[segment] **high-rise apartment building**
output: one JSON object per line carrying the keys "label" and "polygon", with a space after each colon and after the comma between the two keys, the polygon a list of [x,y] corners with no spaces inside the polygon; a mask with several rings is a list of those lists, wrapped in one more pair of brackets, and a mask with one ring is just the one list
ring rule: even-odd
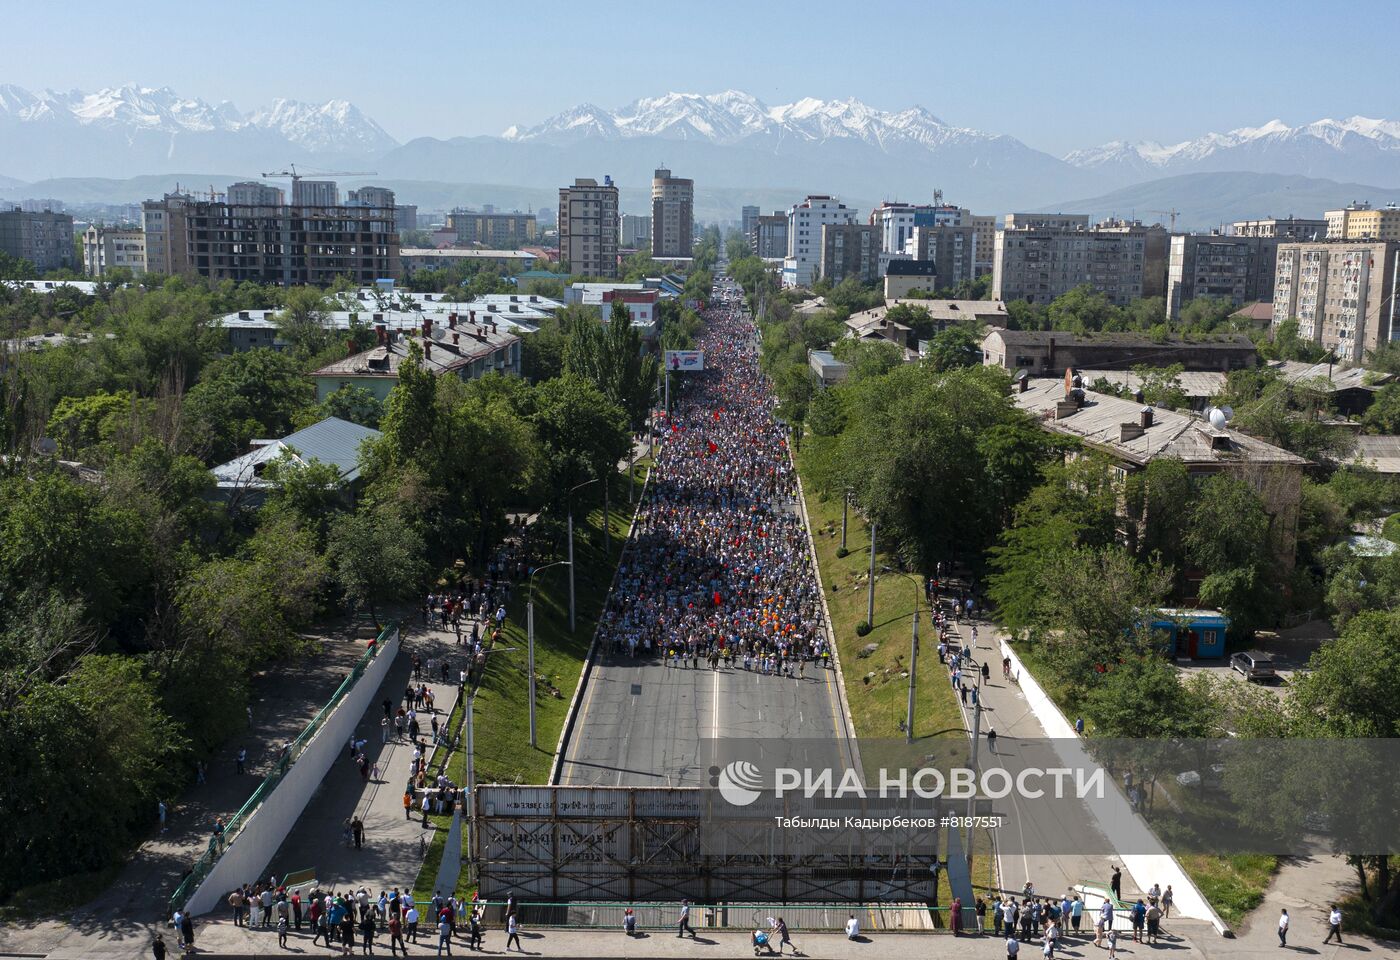
{"label": "high-rise apartment building", "polygon": [[978,257],[978,251],[984,232],[994,247],[996,229],[971,226],[940,225],[936,226],[915,226],[905,245],[905,252],[911,255],[914,261],[926,261],[934,263],[938,287],[949,287],[992,271],[989,264],[983,269]]}
{"label": "high-rise apartment building", "polygon": [[392,208],[311,205],[246,206],[215,199],[199,199],[189,194],[167,194],[162,200],[143,203],[143,220],[149,273],[196,274],[213,278],[286,285],[328,285],[343,274],[362,286],[400,274],[399,241]]}
{"label": "high-rise apartment building", "polygon": [[340,201],[338,185],[335,181],[298,178],[293,180],[292,205],[298,207],[340,207]]}
{"label": "high-rise apartment building", "polygon": [[60,212],[18,209],[0,211],[0,250],[12,257],[29,261],[39,273],[74,267],[75,260],[73,216]]}
{"label": "high-rise apartment building", "polygon": [[750,244],[756,256],[767,259],[781,259],[786,257],[788,249],[788,219],[786,214],[781,211],[776,211],[770,216],[760,215],[756,217],[748,235]]}
{"label": "high-rise apartment building", "polygon": [[660,168],[655,170],[652,185],[652,201],[651,224],[652,232],[651,255],[657,258],[683,258],[692,256],[694,234],[693,223],[693,204],[694,180],[674,177],[669,169]]}
{"label": "high-rise apartment building", "polygon": [[632,249],[649,248],[651,235],[651,218],[647,216],[624,214],[619,216],[619,242],[622,247]]}
{"label": "high-rise apartment building", "polygon": [[1233,236],[1287,239],[1305,241],[1326,239],[1327,221],[1323,219],[1310,219],[1291,217],[1285,218],[1268,218],[1233,222],[1231,226]]}
{"label": "high-rise apartment building", "polygon": [[558,230],[561,261],[568,262],[570,274],[614,278],[618,276],[618,190],[609,176],[605,176],[602,184],[591,178],[577,178],[571,187],[559,188]]}
{"label": "high-rise apartment building", "polygon": [[1383,208],[1373,208],[1369,202],[1361,201],[1349,205],[1341,210],[1327,211],[1325,215],[1327,226],[1326,239],[1366,240],[1400,240],[1400,206],[1392,202]]}
{"label": "high-rise apartment building", "polygon": [[457,208],[448,215],[448,226],[456,232],[457,242],[465,244],[477,243],[497,249],[518,247],[535,241],[538,236],[538,222],[535,214],[516,211],[508,213],[492,210],[475,211]]}
{"label": "high-rise apartment building", "polygon": [[814,279],[822,251],[821,228],[828,224],[849,224],[857,222],[857,212],[841,203],[831,195],[810,195],[788,210],[787,249],[783,271],[783,286],[788,287],[809,286]]}
{"label": "high-rise apartment building", "polygon": [[365,186],[349,192],[346,206],[372,208],[384,211],[392,214],[396,232],[402,233],[417,228],[417,205],[398,205],[393,189],[377,186]]}
{"label": "high-rise apartment building", "polygon": [[285,204],[285,193],[281,188],[255,181],[246,181],[231,184],[226,191],[227,200],[230,205],[241,206],[281,206]]}
{"label": "high-rise apartment building", "polygon": [[756,222],[761,213],[760,208],[755,205],[744,205],[741,210],[741,232],[746,241],[752,243],[752,232]]}
{"label": "high-rise apartment building", "polygon": [[826,223],[821,226],[821,252],[817,267],[817,276],[835,285],[847,279],[855,279],[863,283],[872,283],[879,277],[880,243],[879,227],[868,224],[846,223]]}
{"label": "high-rise apartment building", "polygon": [[92,224],[83,235],[83,257],[85,274],[92,277],[101,278],[108,276],[113,269],[124,268],[136,276],[146,273],[145,235],[141,228],[108,228]]}
{"label": "high-rise apartment building", "polygon": [[955,205],[912,204],[886,201],[871,212],[868,223],[879,228],[883,252],[893,254],[906,253],[906,243],[912,238],[914,229],[918,227],[949,226],[963,226],[965,216],[970,218],[970,212]]}
{"label": "high-rise apartment building", "polygon": [[1336,241],[1296,243],[1287,241],[1278,245],[1273,295],[1273,327],[1296,319],[1300,337],[1333,351],[1339,361],[1353,363],[1364,362],[1367,353],[1397,338],[1397,272],[1400,268],[1400,241]]}
{"label": "high-rise apartment building", "polygon": [[1198,297],[1225,298],[1237,305],[1272,300],[1277,247],[1280,241],[1277,237],[1206,235],[1171,235],[1167,280],[1167,316],[1176,320],[1185,304]]}
{"label": "high-rise apartment building", "polygon": [[1148,227],[1139,222],[1111,221],[1089,229],[1087,216],[1065,215],[1011,214],[1006,219],[1007,226],[996,233],[992,298],[1006,302],[1022,298],[1033,303],[1047,303],[1085,283],[1121,306],[1139,298],[1165,295],[1167,231],[1159,225]]}

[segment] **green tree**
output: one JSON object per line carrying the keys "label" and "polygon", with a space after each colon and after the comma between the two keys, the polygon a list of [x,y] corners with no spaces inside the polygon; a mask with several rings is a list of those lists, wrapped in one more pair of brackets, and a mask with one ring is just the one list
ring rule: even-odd
{"label": "green tree", "polygon": [[1206,573],[1200,587],[1201,602],[1220,609],[1230,617],[1232,630],[1241,636],[1250,636],[1256,628],[1266,623],[1277,605],[1278,585],[1274,572],[1275,541],[1271,534],[1271,521],[1258,495],[1243,480],[1217,473],[1200,484],[1185,531],[1184,544],[1192,565]]}
{"label": "green tree", "polygon": [[151,401],[139,399],[129,391],[108,392],[100,391],[91,395],[62,397],[55,406],[48,422],[48,434],[55,439],[61,455],[69,459],[91,458],[104,463],[119,450],[128,448],[149,429],[155,406]]}
{"label": "green tree", "polygon": [[1363,426],[1368,433],[1393,435],[1400,432],[1400,383],[1392,383],[1379,388],[1375,393],[1372,404],[1367,409],[1362,420]]}
{"label": "green tree", "polygon": [[425,545],[421,536],[391,508],[366,505],[354,512],[341,516],[331,525],[326,553],[334,580],[352,607],[366,606],[376,627],[380,626],[378,611],[381,604],[410,598],[423,588],[427,568],[424,563]]}
{"label": "green tree", "polygon": [[1180,376],[1184,371],[1183,364],[1174,364],[1166,367],[1153,367],[1146,365],[1135,365],[1132,370],[1139,380],[1139,389],[1143,392],[1144,403],[1169,409],[1184,409],[1190,406],[1189,399],[1180,383]]}
{"label": "green tree", "polygon": [[565,355],[565,365],[568,372],[587,378],[614,404],[625,411],[632,428],[640,428],[646,420],[654,397],[659,367],[655,357],[644,355],[640,331],[633,327],[626,303],[614,300],[610,320],[606,327],[596,322],[581,322],[574,325]]}
{"label": "green tree", "polygon": [[1095,732],[1098,736],[1133,739],[1204,737],[1211,733],[1209,719],[1213,711],[1209,698],[1197,696],[1181,682],[1175,667],[1160,655],[1150,652],[1128,657],[1108,671],[1090,688],[1085,697],[1085,714],[1095,723]]}
{"label": "green tree", "polygon": [[561,502],[570,488],[585,481],[610,475],[630,448],[631,440],[627,417],[622,408],[608,399],[591,381],[574,373],[538,385],[532,422],[542,451],[544,488],[548,502]]}
{"label": "green tree", "polygon": [[191,449],[202,451],[208,463],[219,463],[243,452],[254,437],[278,438],[290,433],[300,413],[314,402],[314,387],[302,374],[293,358],[268,349],[255,349],[223,357],[210,364],[186,396],[184,407],[186,435]]}
{"label": "green tree", "polygon": [[1122,313],[1103,293],[1086,284],[1075,288],[1055,299],[1048,305],[1047,314],[1050,329],[1084,333],[1119,330],[1123,327]]}
{"label": "green tree", "polygon": [[935,334],[930,341],[925,362],[931,364],[935,370],[942,371],[981,364],[981,338],[968,328],[961,326],[952,326]]}

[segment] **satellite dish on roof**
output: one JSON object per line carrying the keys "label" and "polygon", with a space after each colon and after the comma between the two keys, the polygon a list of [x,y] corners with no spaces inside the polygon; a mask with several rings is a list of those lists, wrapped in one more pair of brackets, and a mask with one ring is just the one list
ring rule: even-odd
{"label": "satellite dish on roof", "polygon": [[1224,429],[1228,421],[1228,417],[1222,409],[1215,407],[1211,407],[1207,413],[1207,418],[1211,425],[1217,429]]}
{"label": "satellite dish on roof", "polygon": [[1234,413],[1233,409],[1228,405],[1219,408],[1226,418],[1227,422],[1233,419]]}

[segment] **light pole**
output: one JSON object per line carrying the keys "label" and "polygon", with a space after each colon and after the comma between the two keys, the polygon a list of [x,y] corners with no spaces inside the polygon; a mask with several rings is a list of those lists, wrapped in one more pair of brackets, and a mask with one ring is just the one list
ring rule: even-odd
{"label": "light pole", "polygon": [[568,492],[567,555],[566,563],[569,567],[569,630],[572,635],[575,629],[575,586],[574,569],[572,495],[577,490],[590,484],[598,482],[598,477],[573,486]]}
{"label": "light pole", "polygon": [[536,685],[534,655],[534,622],[533,589],[535,576],[542,571],[558,565],[568,565],[572,574],[572,562],[567,560],[554,562],[535,569],[530,573],[527,607],[527,639],[528,649],[527,660],[529,679],[529,735],[530,745],[533,749],[537,744],[536,732]]}
{"label": "light pole", "polygon": [[868,592],[867,615],[866,622],[869,627],[873,628],[875,581],[876,542],[876,522],[872,517],[870,532],[870,548]]}
{"label": "light pole", "polygon": [[911,652],[910,656],[906,727],[906,743],[913,743],[917,666],[917,660],[919,648],[919,622],[921,585],[913,576],[894,570],[888,566],[882,566],[882,572],[895,573],[910,581],[916,589],[914,610],[912,621]]}
{"label": "light pole", "polygon": [[843,492],[843,507],[840,548],[844,551],[847,547],[847,535],[848,513],[850,494],[848,489]]}
{"label": "light pole", "polygon": [[[978,758],[980,734],[980,722],[982,710],[981,673],[979,668],[975,675],[975,701],[973,711],[973,725],[971,743],[971,770],[978,770]],[[969,796],[967,803],[967,819],[964,836],[964,848],[969,870],[970,872],[973,862],[972,839],[972,817],[974,813],[973,797]]]}

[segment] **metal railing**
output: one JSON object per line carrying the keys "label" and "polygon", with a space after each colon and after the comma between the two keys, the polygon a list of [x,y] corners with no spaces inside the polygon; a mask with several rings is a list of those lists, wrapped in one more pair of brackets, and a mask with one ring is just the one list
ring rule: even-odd
{"label": "metal railing", "polygon": [[204,881],[229,845],[247,825],[251,817],[276,788],[331,714],[355,685],[382,648],[399,630],[398,620],[386,625],[329,699],[278,759],[273,768],[240,808],[225,825],[222,834],[210,838],[208,847],[184,877],[170,898],[169,905],[172,911],[183,906]]}
{"label": "metal railing", "polygon": [[[782,918],[791,931],[844,932],[850,916],[856,917],[862,931],[909,932],[947,931],[949,925],[946,907],[933,907],[923,903],[723,903],[713,904],[691,903],[689,917],[690,925],[698,930],[736,930],[769,929],[769,918]],[[675,902],[517,902],[515,906],[521,924],[528,928],[553,928],[622,930],[626,910],[632,909],[638,930],[674,930],[678,924],[680,904]],[[485,906],[486,922],[498,924],[504,920],[505,901],[480,901],[474,906]]]}

